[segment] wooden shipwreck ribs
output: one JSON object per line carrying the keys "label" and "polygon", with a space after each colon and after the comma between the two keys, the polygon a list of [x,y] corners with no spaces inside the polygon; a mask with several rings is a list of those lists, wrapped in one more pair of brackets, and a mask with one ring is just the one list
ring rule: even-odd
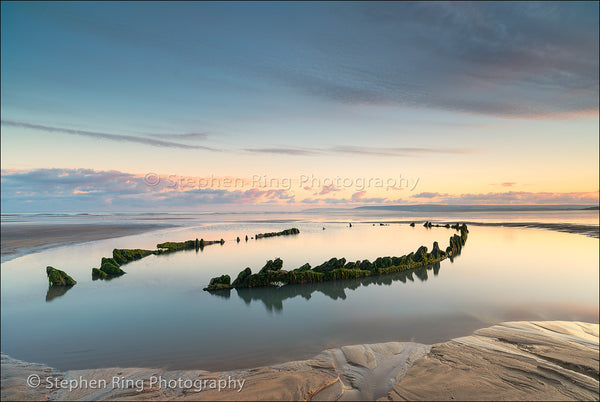
{"label": "wooden shipwreck ribs", "polygon": [[[201,250],[207,246],[217,244],[224,245],[225,239],[215,240],[207,240],[195,238],[197,239],[180,242],[166,242],[157,244],[157,250],[135,249],[114,249],[112,258],[102,258],[100,268],[92,268],[92,279],[107,279],[120,276],[127,273],[121,269],[121,266],[128,263],[145,257],[149,255],[161,255],[186,250]],[[254,235],[256,239],[278,236],[294,235],[300,232],[297,228],[292,228],[277,232],[263,233]],[[249,237],[246,234],[246,242]],[[238,244],[240,240],[238,236],[237,240]]]}
{"label": "wooden shipwreck ribs", "polygon": [[433,243],[432,251],[428,253],[427,246],[421,246],[416,252],[398,257],[380,257],[372,262],[365,260],[353,262],[347,262],[345,258],[333,258],[316,267],[312,268],[308,263],[296,269],[290,271],[282,270],[283,262],[280,258],[268,261],[258,273],[253,274],[249,267],[240,272],[232,283],[229,275],[212,278],[208,286],[203,290],[214,291],[235,288],[246,288],[276,286],[291,284],[303,284],[388,274],[421,267],[436,263],[459,254],[468,237],[468,229],[465,223],[461,225],[457,224],[450,227],[460,233],[450,237],[448,246],[445,251],[441,250],[437,242]]}

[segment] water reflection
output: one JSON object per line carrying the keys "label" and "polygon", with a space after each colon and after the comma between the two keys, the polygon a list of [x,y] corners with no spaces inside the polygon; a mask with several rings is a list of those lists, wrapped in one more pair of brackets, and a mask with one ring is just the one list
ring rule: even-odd
{"label": "water reflection", "polygon": [[[436,275],[438,266],[420,273],[404,272],[385,276],[281,288],[222,292],[215,297],[200,289],[213,277],[225,274],[234,275],[246,265],[256,271],[269,259],[281,257],[287,267],[298,267],[305,263],[319,264],[333,256],[344,256],[350,261],[405,254],[436,241],[446,246],[446,229],[433,230],[405,225],[376,226],[327,223],[327,230],[322,231],[323,223],[300,223],[303,235],[294,239],[279,238],[268,241],[231,242],[240,234],[285,229],[287,225],[235,225],[186,230],[154,233],[47,250],[1,264],[2,351],[22,360],[40,361],[63,370],[102,367],[169,367],[173,369],[206,369],[219,371],[305,359],[330,346],[392,341],[439,342],[468,334],[474,329],[507,320],[547,320],[598,321],[598,239],[540,230],[474,226],[462,255],[452,262],[442,262],[444,273]],[[201,234],[205,238],[226,238],[225,246],[157,256],[123,266],[127,274],[111,282],[92,281],[90,270],[114,248],[153,248],[161,241],[194,238]],[[58,288],[48,290],[48,282],[38,268],[59,260],[61,268],[79,281],[74,291]],[[59,306],[69,314],[48,314],[48,309]],[[110,339],[113,333],[129,334],[118,342]],[[103,306],[91,315],[89,305]],[[552,247],[553,253],[531,253]],[[570,266],[569,275],[565,274],[564,266]],[[55,298],[67,292],[69,297]]]}
{"label": "water reflection", "polygon": [[[389,286],[394,282],[400,281],[405,284],[407,280],[414,281],[413,274],[421,281],[423,282],[428,280],[427,270],[433,270],[434,276],[438,275],[440,268],[440,262],[431,265],[392,274],[352,279],[322,282],[318,283],[286,285],[279,287],[270,287],[248,288],[236,289],[238,296],[248,305],[253,301],[262,301],[268,311],[280,313],[283,311],[283,301],[299,296],[307,300],[309,300],[314,292],[320,292],[334,300],[346,300],[346,289],[354,290],[362,286],[368,286],[372,284]],[[230,290],[218,291],[211,292],[212,295],[228,298],[230,297]]]}
{"label": "water reflection", "polygon": [[46,295],[46,302],[49,302],[56,298],[63,296],[66,292],[72,288],[74,286],[49,286]]}
{"label": "water reflection", "polygon": [[209,292],[213,295],[227,299],[229,299],[231,296],[231,289],[224,289],[222,290]]}

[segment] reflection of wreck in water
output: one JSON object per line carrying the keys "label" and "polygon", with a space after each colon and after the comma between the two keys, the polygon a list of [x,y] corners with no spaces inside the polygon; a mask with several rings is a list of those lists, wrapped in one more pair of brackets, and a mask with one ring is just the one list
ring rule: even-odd
{"label": "reflection of wreck in water", "polygon": [[56,298],[63,296],[66,292],[72,288],[74,286],[49,286],[46,295],[46,302],[49,302]]}
{"label": "reflection of wreck in water", "polygon": [[[282,312],[283,308],[283,301],[299,296],[307,300],[309,300],[314,292],[320,292],[334,300],[346,300],[346,289],[354,290],[362,286],[368,286],[372,284],[389,286],[398,281],[405,283],[408,281],[414,282],[413,274],[422,282],[427,281],[429,277],[427,271],[432,269],[434,276],[437,276],[440,270],[440,262],[435,263],[435,264],[391,274],[370,276],[356,279],[347,279],[304,284],[292,284],[279,287],[267,287],[245,288],[236,289],[238,296],[248,305],[253,301],[262,301],[268,311]],[[230,298],[230,290],[219,291],[211,292],[211,294],[222,297]]]}
{"label": "reflection of wreck in water", "polygon": [[229,299],[231,296],[231,289],[224,289],[219,291],[211,292],[212,296],[213,295],[227,299]]}

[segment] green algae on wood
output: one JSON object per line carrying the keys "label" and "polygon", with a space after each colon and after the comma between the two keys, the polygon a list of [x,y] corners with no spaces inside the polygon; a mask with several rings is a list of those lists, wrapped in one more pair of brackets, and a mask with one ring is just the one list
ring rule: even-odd
{"label": "green algae on wood", "polygon": [[195,249],[202,249],[204,246],[214,244],[224,244],[224,238],[217,241],[206,241],[203,239],[198,240],[197,239],[181,242],[168,242],[157,244],[157,250],[137,249],[113,249],[112,258],[102,258],[100,268],[92,268],[92,279],[105,279],[120,276],[126,273],[121,266],[130,262],[138,260],[150,255],[158,255],[182,250]]}
{"label": "green algae on wood", "polygon": [[[197,239],[180,242],[167,242],[156,244],[157,250],[135,249],[113,249],[112,258],[103,257],[99,268],[92,268],[92,279],[106,279],[122,275],[126,273],[121,266],[130,262],[138,260],[150,255],[157,255],[166,254],[178,251],[196,249],[194,250],[202,249],[206,246],[216,244],[224,245],[225,241],[224,239],[208,241],[196,238]],[[279,232],[266,233],[257,235],[256,238],[295,234],[299,233],[299,229],[292,228]],[[236,242],[240,242],[239,236]],[[246,241],[248,240],[248,236],[246,236]]]}
{"label": "green algae on wood", "polygon": [[101,261],[100,268],[92,268],[92,279],[105,279],[111,277],[120,276],[126,273],[125,271],[121,269],[121,266],[130,262],[138,260],[150,255],[156,254],[157,250],[137,249],[118,249],[114,248],[112,253],[113,257],[109,258],[103,257]]}
{"label": "green algae on wood", "polygon": [[166,242],[157,244],[157,249],[153,254],[162,254],[185,250],[200,249],[204,248],[206,246],[214,244],[222,244],[225,242],[223,239],[212,241],[206,241],[203,239],[195,239],[182,242]]}
{"label": "green algae on wood", "polygon": [[212,278],[207,288],[203,289],[209,291],[219,290],[230,289],[231,287],[231,280],[229,275],[222,275],[222,276],[214,278]]}
{"label": "green algae on wood", "polygon": [[263,268],[257,274],[252,274],[252,270],[248,267],[241,271],[233,283],[223,280],[224,276],[212,279],[207,290],[214,290],[236,288],[270,287],[291,284],[300,284],[315,283],[343,279],[352,279],[370,276],[389,274],[413,269],[438,263],[447,258],[451,258],[459,254],[467,239],[468,231],[466,224],[457,224],[451,227],[460,232],[450,237],[449,244],[445,252],[441,250],[437,242],[433,244],[432,251],[428,254],[428,247],[422,246],[416,251],[400,257],[379,257],[373,262],[366,260],[351,262],[347,262],[345,258],[333,258],[311,269],[309,263],[290,271],[283,270],[283,261],[279,258],[268,260]]}
{"label": "green algae on wood", "polygon": [[126,272],[121,269],[119,264],[115,258],[110,258],[102,257],[100,268],[92,268],[92,280],[101,279],[105,279],[113,277],[124,275]]}
{"label": "green algae on wood", "polygon": [[155,250],[135,249],[113,249],[113,257],[114,261],[120,265],[143,258],[149,255],[155,254]]}
{"label": "green algae on wood", "polygon": [[124,272],[120,267],[120,265],[116,262],[114,258],[107,258],[103,257],[101,261],[101,263],[100,270],[104,272],[108,275],[119,276],[125,274],[125,270]]}
{"label": "green algae on wood", "polygon": [[254,237],[256,239],[271,237],[280,236],[293,235],[298,234],[300,233],[299,229],[295,228],[289,228],[291,229],[287,229],[280,232],[273,232],[256,234]]}
{"label": "green algae on wood", "polygon": [[109,275],[105,272],[97,268],[92,268],[92,278],[93,280],[102,279],[106,279],[108,276]]}
{"label": "green algae on wood", "polygon": [[46,271],[50,286],[74,286],[77,282],[67,274],[64,271],[56,269],[50,266],[46,266]]}

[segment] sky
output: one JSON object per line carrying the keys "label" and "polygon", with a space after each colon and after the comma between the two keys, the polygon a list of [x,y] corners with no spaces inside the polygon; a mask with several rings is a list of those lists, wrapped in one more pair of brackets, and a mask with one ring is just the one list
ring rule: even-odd
{"label": "sky", "polygon": [[263,209],[300,210],[305,208],[400,204],[599,204],[599,37],[598,2],[494,2],[472,3],[419,2],[1,2],[1,190],[2,212],[187,210],[196,211]]}

